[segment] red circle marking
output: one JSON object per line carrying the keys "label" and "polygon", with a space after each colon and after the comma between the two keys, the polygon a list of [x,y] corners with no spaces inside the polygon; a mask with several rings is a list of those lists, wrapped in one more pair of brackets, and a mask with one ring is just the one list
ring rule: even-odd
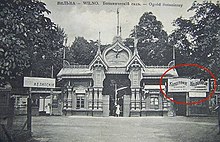
{"label": "red circle marking", "polygon": [[[203,102],[208,101],[214,94],[217,88],[217,82],[214,74],[207,68],[203,66],[196,64],[180,64],[176,65],[170,68],[164,72],[160,79],[160,90],[163,95],[168,99],[173,102],[177,104],[190,105],[195,104],[199,104]],[[163,90],[162,87],[163,82],[163,78],[167,73],[168,72],[173,69],[180,67],[184,67],[182,66],[187,66],[185,67],[191,66],[199,68],[204,70],[209,73],[214,80],[214,88],[207,97],[202,99],[198,101],[192,102],[184,102],[176,101],[172,99],[169,97],[168,96]]]}

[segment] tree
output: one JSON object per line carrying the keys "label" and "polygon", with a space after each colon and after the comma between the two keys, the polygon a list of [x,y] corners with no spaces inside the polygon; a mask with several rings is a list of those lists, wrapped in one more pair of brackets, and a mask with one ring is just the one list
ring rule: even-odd
{"label": "tree", "polygon": [[[32,67],[31,65],[32,74],[35,76],[44,77],[51,77],[51,71],[52,65],[54,70],[54,74],[55,76],[62,67],[63,49],[63,41],[65,36],[64,30],[59,27],[56,27],[54,34],[50,34],[51,37],[50,38],[46,46],[48,47],[37,51],[34,51],[31,62]],[[56,49],[51,49],[51,48],[55,48]],[[49,39],[49,34],[48,37]]]}
{"label": "tree", "polygon": [[0,12],[0,29],[1,33],[0,38],[0,75],[1,85],[5,82],[11,82],[13,78],[15,80],[25,75],[29,75],[31,70],[33,71],[33,75],[36,76],[41,75],[43,76],[48,73],[43,70],[39,71],[39,68],[45,69],[48,68],[48,64],[44,64],[40,61],[47,59],[51,60],[57,58],[53,54],[63,47],[64,33],[60,30],[58,26],[52,22],[49,18],[45,17],[44,13],[50,14],[50,11],[46,9],[45,5],[43,2],[32,0],[2,0],[0,4],[0,9],[2,9]]}
{"label": "tree", "polygon": [[97,41],[93,41],[93,40],[88,41],[83,37],[76,37],[75,40],[69,49],[68,48],[67,55],[67,60],[71,63],[69,64],[73,64],[88,65],[92,61],[95,56],[97,51],[98,43]]}
{"label": "tree", "polygon": [[[177,27],[170,37],[171,44],[176,47],[180,54],[177,60],[182,59],[178,62],[183,63],[189,62],[192,63],[196,63],[204,66],[208,68],[220,78],[219,72],[220,62],[219,54],[220,56],[220,8],[218,3],[216,4],[209,2],[198,3],[194,2],[190,9],[187,11],[194,11],[194,15],[187,19],[183,19],[182,17],[175,19],[174,25]],[[204,74],[200,72],[199,73],[199,69],[192,72],[198,76],[203,76]],[[187,71],[189,74],[193,71]]]}
{"label": "tree", "polygon": [[[157,20],[156,16],[154,16],[152,12],[147,12],[142,15],[138,24],[136,28],[138,41],[137,47],[138,46],[139,55],[146,65],[167,65],[172,59],[172,49],[168,44],[168,37],[167,33],[163,30],[163,26],[161,22]],[[128,38],[127,40],[126,38],[125,45],[131,48],[130,44],[132,43],[132,40]],[[131,37],[135,36],[134,30],[132,30]]]}

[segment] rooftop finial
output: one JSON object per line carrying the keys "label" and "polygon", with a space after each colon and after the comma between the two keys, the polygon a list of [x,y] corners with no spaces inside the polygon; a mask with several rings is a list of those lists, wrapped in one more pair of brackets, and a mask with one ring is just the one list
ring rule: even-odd
{"label": "rooftop finial", "polygon": [[137,34],[137,26],[134,26],[134,55],[138,55],[137,45],[138,41]]}
{"label": "rooftop finial", "polygon": [[119,7],[117,10],[117,36],[119,36]]}
{"label": "rooftop finial", "polygon": [[119,22],[120,24],[119,19],[119,8],[117,8],[117,23],[116,30],[117,28],[116,32],[117,30],[116,35],[113,39],[113,43],[117,42],[121,42],[122,44],[121,32],[121,28]]}
{"label": "rooftop finial", "polygon": [[101,48],[100,50],[101,42],[100,36],[101,32],[99,32],[98,47],[98,49],[97,54],[101,54]]}

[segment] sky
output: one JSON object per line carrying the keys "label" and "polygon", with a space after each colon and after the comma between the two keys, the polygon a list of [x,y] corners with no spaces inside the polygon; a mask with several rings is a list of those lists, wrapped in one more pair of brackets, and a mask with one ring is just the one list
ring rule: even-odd
{"label": "sky", "polygon": [[[192,16],[193,12],[187,12],[187,9],[189,9],[193,2],[193,0],[99,0],[95,1],[83,0],[40,0],[46,4],[47,9],[51,11],[51,14],[47,15],[46,16],[51,18],[53,22],[64,28],[66,34],[68,38],[68,46],[74,41],[75,37],[81,36],[86,38],[88,40],[98,40],[99,32],[101,33],[101,44],[107,44],[112,43],[113,38],[116,34],[117,18],[117,9],[119,9],[120,24],[122,28],[121,35],[123,39],[128,38],[130,34],[135,25],[137,25],[141,16],[146,12],[152,12],[157,18],[157,20],[161,21],[164,27],[164,29],[169,35],[175,27],[171,25],[175,19],[181,16],[185,18]],[[117,6],[119,5],[105,5],[102,3],[114,3],[129,2],[129,5]],[[86,2],[94,2],[100,5],[91,5],[83,4]],[[202,2],[205,0],[197,0],[197,2]],[[132,5],[133,2],[137,5]],[[63,5],[59,4],[63,2]]]}

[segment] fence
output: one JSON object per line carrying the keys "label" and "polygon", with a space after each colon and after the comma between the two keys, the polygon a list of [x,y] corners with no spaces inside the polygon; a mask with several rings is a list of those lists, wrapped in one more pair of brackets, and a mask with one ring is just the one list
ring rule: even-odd
{"label": "fence", "polygon": [[0,130],[0,141],[9,142],[18,142],[27,140],[31,135],[31,122],[30,111],[28,105],[30,105],[30,100],[27,96],[24,100],[23,98],[22,112],[21,114],[20,106],[19,108],[17,97],[13,96],[12,97],[10,93],[11,91],[12,90],[0,88],[0,125],[1,123]]}

